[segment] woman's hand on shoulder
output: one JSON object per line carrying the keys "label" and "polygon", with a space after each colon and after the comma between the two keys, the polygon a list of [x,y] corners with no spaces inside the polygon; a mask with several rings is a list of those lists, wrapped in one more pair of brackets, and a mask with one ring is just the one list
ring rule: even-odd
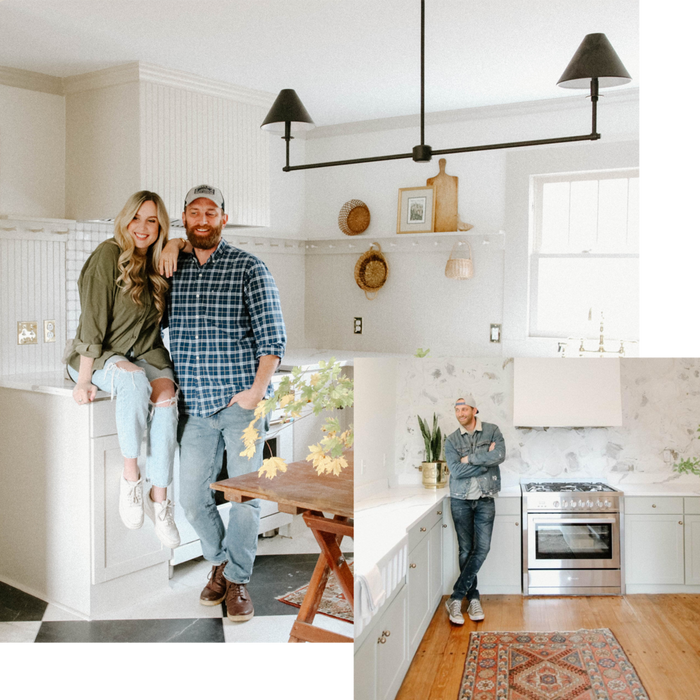
{"label": "woman's hand on shoulder", "polygon": [[73,390],[73,397],[76,402],[81,405],[90,403],[90,402],[94,401],[97,391],[97,387],[89,382],[78,382]]}
{"label": "woman's hand on shoulder", "polygon": [[193,247],[186,239],[176,238],[168,241],[161,252],[159,264],[159,273],[166,278],[172,277],[177,268],[177,263],[180,251],[191,252]]}

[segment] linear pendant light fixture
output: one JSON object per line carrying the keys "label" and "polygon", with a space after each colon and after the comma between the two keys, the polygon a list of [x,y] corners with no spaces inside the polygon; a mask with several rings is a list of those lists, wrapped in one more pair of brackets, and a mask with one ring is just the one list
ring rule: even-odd
{"label": "linear pendant light fixture", "polygon": [[592,132],[584,135],[434,150],[425,143],[424,128],[425,106],[424,61],[425,15],[425,0],[421,0],[421,74],[420,143],[409,153],[291,166],[289,153],[292,127],[299,130],[308,130],[314,128],[314,123],[294,90],[285,88],[279,94],[260,128],[270,131],[284,131],[283,138],[286,142],[286,164],[283,168],[284,172],[316,168],[412,158],[416,162],[429,162],[433,155],[440,155],[553,144],[601,139],[597,129],[597,104],[599,97],[599,88],[618,86],[628,83],[632,79],[605,35],[601,33],[587,34],[556,85],[564,88],[585,89],[589,87],[592,107]]}

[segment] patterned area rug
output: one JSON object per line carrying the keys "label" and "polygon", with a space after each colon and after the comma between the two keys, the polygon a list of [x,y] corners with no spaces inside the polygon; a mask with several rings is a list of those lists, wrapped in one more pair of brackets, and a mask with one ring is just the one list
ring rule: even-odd
{"label": "patterned area rug", "polygon": [[[353,610],[345,598],[335,575],[331,573],[319,607],[318,612],[333,618],[353,622]],[[305,595],[308,589],[308,584],[289,593],[276,597],[276,599],[282,602],[295,607],[300,608]],[[347,560],[351,571],[353,571],[353,560]]]}
{"label": "patterned area rug", "polygon": [[469,700],[648,700],[648,696],[624,651],[609,628],[571,632],[472,632],[459,699]]}

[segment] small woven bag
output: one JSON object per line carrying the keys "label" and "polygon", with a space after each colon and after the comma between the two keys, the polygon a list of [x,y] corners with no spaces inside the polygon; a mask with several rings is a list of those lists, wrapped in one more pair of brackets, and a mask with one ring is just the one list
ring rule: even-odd
{"label": "small woven bag", "polygon": [[463,258],[455,257],[455,249],[461,244],[458,241],[453,247],[446,265],[445,272],[445,277],[452,279],[464,280],[472,278],[474,273],[474,268],[472,256],[472,251],[470,243],[467,240],[466,243],[469,247],[469,258]]}

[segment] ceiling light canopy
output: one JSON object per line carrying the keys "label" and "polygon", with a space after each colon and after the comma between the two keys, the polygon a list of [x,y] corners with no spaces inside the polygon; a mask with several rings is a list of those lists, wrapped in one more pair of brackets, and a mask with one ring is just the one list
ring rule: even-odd
{"label": "ceiling light canopy", "polygon": [[440,155],[581,141],[593,141],[601,138],[597,130],[597,104],[599,97],[599,89],[627,84],[632,79],[605,35],[601,33],[587,34],[556,85],[564,88],[583,89],[590,88],[592,111],[592,128],[589,134],[573,136],[435,150],[425,143],[424,132],[425,105],[424,56],[425,26],[425,0],[421,0],[421,70],[420,143],[409,153],[291,166],[289,153],[292,127],[299,130],[313,129],[314,123],[294,89],[285,89],[281,91],[261,126],[265,130],[283,132],[286,143],[286,164],[283,168],[284,172],[333,166],[412,158],[416,162],[429,162],[434,155]]}

